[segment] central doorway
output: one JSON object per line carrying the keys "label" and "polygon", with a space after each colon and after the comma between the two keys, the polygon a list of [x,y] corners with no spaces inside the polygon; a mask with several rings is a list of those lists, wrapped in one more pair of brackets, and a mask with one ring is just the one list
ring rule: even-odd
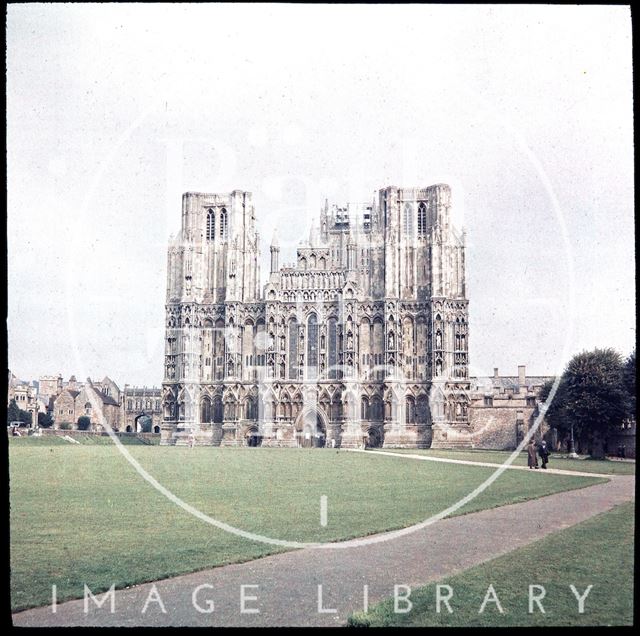
{"label": "central doorway", "polygon": [[296,433],[297,443],[299,447],[306,448],[323,448],[326,444],[326,431],[324,423],[318,412],[314,410],[309,410],[303,414],[301,420],[299,420]]}
{"label": "central doorway", "polygon": [[246,446],[252,447],[256,447],[261,446],[263,437],[264,436],[260,435],[257,427],[250,427],[247,431],[245,435],[245,442]]}

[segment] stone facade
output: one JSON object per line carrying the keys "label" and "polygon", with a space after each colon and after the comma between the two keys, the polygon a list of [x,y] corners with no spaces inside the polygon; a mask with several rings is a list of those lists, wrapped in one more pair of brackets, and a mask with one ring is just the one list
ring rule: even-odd
{"label": "stone facade", "polygon": [[61,393],[63,389],[63,376],[59,374],[57,375],[41,376],[39,379],[39,396],[47,399],[53,397],[55,397]]}
{"label": "stone facade", "polygon": [[[538,414],[539,394],[543,384],[552,377],[544,376],[526,376],[526,366],[518,366],[518,376],[500,376],[495,368],[493,377],[471,377],[470,409],[473,444],[474,448],[499,449],[509,450],[515,449],[532,426]],[[538,438],[546,434],[548,428],[544,420],[537,434]]]}
{"label": "stone facade", "polygon": [[[69,383],[73,388],[65,387],[53,402],[54,429],[70,427],[72,429],[78,429],[78,419],[82,416],[88,416],[91,422],[91,430],[102,431],[98,415],[100,411],[111,427],[117,430],[120,422],[119,388],[108,377],[100,383],[93,383],[90,378],[80,387],[75,379]],[[117,391],[115,395],[110,394],[114,391],[114,386]],[[106,393],[102,390],[104,386]]]}
{"label": "stone facade", "polygon": [[465,235],[451,224],[451,190],[446,184],[420,188],[387,187],[377,192],[370,204],[325,205],[307,243],[298,248],[296,264],[280,268],[278,240],[271,242],[271,270],[267,285],[260,289],[259,245],[251,194],[237,190],[229,194],[186,193],[183,197],[181,231],[168,248],[165,361],[162,401],[163,407],[162,444],[184,443],[192,433],[198,443],[215,445],[316,446],[356,447],[363,445],[393,447],[470,446],[468,355],[468,304],[465,286]]}
{"label": "stone facade", "polygon": [[8,393],[7,406],[14,400],[20,409],[29,413],[32,419],[30,427],[37,427],[37,417],[40,406],[38,403],[38,387],[36,383],[32,382],[25,382],[18,379],[10,371],[8,374]]}
{"label": "stone facade", "polygon": [[145,432],[160,433],[162,417],[161,398],[161,389],[156,387],[133,387],[125,385],[122,395],[122,406],[121,429],[125,432]]}

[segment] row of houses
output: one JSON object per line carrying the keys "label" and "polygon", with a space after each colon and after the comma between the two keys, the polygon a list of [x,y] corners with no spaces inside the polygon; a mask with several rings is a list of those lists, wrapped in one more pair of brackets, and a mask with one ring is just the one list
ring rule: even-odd
{"label": "row of houses", "polygon": [[156,387],[139,387],[126,384],[123,390],[107,376],[101,381],[93,382],[90,377],[84,382],[79,382],[73,375],[65,382],[61,375],[53,376],[43,376],[37,381],[25,382],[9,373],[8,405],[13,399],[21,409],[32,414],[32,427],[38,426],[38,413],[48,413],[53,420],[53,429],[78,429],[78,420],[82,417],[89,418],[91,431],[102,429],[100,413],[114,430],[126,432],[160,432],[162,412],[161,405],[161,389]]}

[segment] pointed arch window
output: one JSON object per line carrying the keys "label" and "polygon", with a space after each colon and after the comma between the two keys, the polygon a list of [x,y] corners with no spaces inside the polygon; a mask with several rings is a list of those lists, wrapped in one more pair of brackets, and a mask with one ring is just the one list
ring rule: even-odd
{"label": "pointed arch window", "polygon": [[298,345],[298,324],[295,318],[290,320],[289,325],[289,349],[288,353],[289,373],[289,379],[297,379],[298,377],[297,355]]}
{"label": "pointed arch window", "polygon": [[215,237],[215,214],[213,210],[209,209],[207,213],[206,228],[206,241],[213,241]]}
{"label": "pointed arch window", "polygon": [[413,233],[413,214],[412,207],[410,203],[406,203],[404,209],[404,235],[410,237]]}
{"label": "pointed arch window", "polygon": [[367,421],[370,420],[370,407],[368,399],[365,395],[361,399],[361,420]]}
{"label": "pointed arch window", "polygon": [[427,213],[426,206],[424,202],[420,202],[418,209],[418,214],[417,218],[418,222],[418,236],[425,236],[427,232]]}
{"label": "pointed arch window", "polygon": [[228,217],[227,213],[226,208],[222,208],[220,215],[220,222],[219,229],[221,241],[227,239],[228,227]]}
{"label": "pointed arch window", "polygon": [[330,318],[328,322],[328,379],[337,379],[338,375],[337,364],[338,357],[337,353],[337,322],[335,318]]}
{"label": "pointed arch window", "polygon": [[317,376],[318,354],[318,329],[317,318],[315,314],[311,314],[308,319],[307,330],[307,355],[308,377],[314,380]]}
{"label": "pointed arch window", "polygon": [[201,404],[201,423],[209,423],[211,420],[211,403],[208,397],[204,397]]}
{"label": "pointed arch window", "polygon": [[410,424],[415,423],[415,401],[413,397],[406,397],[406,423]]}

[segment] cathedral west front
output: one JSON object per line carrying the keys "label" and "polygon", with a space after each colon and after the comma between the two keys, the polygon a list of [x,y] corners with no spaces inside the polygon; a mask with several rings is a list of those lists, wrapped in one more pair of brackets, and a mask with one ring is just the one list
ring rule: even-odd
{"label": "cathedral west front", "polygon": [[295,265],[281,266],[277,237],[270,244],[270,271],[266,285],[261,285],[256,214],[250,193],[236,190],[228,194],[184,193],[181,229],[168,248],[165,354],[161,443],[233,446],[340,447],[446,447],[471,446],[468,359],[468,303],[465,286],[465,235],[451,224],[452,193],[448,185],[438,184],[423,188],[386,187],[376,192],[370,203],[324,205],[307,241],[298,247]]}

